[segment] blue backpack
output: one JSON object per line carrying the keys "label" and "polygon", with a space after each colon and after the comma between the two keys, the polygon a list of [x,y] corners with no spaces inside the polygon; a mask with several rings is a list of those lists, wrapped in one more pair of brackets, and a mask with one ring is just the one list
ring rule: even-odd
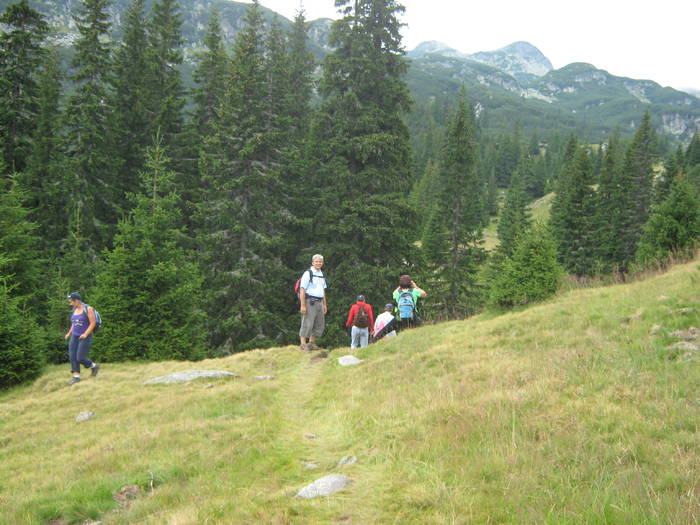
{"label": "blue backpack", "polygon": [[399,314],[400,319],[414,319],[415,315],[415,304],[412,291],[410,290],[404,290],[400,292],[399,298],[397,303]]}
{"label": "blue backpack", "polygon": [[93,332],[96,332],[101,329],[102,325],[102,320],[100,315],[98,311],[94,308],[89,306],[90,305],[85,304],[84,306],[89,309],[91,307],[93,311],[95,316],[96,322],[96,327]]}

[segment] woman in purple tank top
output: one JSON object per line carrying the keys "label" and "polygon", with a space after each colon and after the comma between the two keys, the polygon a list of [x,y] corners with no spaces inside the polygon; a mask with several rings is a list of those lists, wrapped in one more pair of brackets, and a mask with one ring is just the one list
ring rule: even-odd
{"label": "woman in purple tank top", "polygon": [[80,381],[80,365],[91,369],[92,377],[96,376],[99,370],[99,366],[87,358],[88,352],[92,344],[92,334],[95,329],[97,324],[94,309],[83,303],[79,293],[73,292],[67,297],[72,308],[72,313],[70,317],[71,323],[71,328],[64,337],[68,342],[68,346],[72,377],[68,384],[72,385]]}

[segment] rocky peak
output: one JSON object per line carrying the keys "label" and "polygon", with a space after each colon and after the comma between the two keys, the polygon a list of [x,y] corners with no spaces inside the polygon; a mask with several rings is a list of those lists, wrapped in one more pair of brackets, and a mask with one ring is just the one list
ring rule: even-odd
{"label": "rocky peak", "polygon": [[449,57],[466,58],[470,58],[470,55],[458,51],[439,41],[427,41],[421,43],[414,49],[406,54],[411,58],[422,58],[428,55],[432,54]]}
{"label": "rocky peak", "polygon": [[543,76],[554,68],[552,64],[539,49],[527,42],[519,41],[494,51],[480,52],[470,55],[471,59],[477,61],[496,67],[513,75],[517,78],[524,75],[526,76],[533,75],[537,77]]}

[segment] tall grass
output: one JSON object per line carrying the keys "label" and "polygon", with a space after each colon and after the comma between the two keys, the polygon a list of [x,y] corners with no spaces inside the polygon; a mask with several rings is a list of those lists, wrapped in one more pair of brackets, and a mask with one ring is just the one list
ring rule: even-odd
{"label": "tall grass", "polygon": [[[481,317],[415,329],[356,352],[364,363],[344,369],[334,358],[347,352],[337,348],[328,360],[312,361],[293,347],[253,352],[205,362],[106,365],[98,378],[66,388],[66,370],[55,366],[33,384],[0,395],[0,522],[10,524],[71,523],[98,520],[105,524],[313,524],[320,523],[404,524],[533,523],[562,524],[690,524],[700,517],[700,462],[698,421],[700,372],[698,354],[669,351],[672,330],[700,325],[700,275],[696,261],[642,281],[606,287],[572,290],[536,307],[496,317]],[[173,385],[143,385],[146,379],[179,370],[213,368],[235,372],[242,377]],[[292,497],[308,482],[335,471],[354,479],[349,488],[325,499],[302,500]],[[130,483],[142,487],[142,495],[121,511],[111,494]],[[75,416],[86,409],[97,413],[93,419],[77,425]],[[356,455],[358,463],[347,468],[336,464],[345,455]],[[272,381],[255,381],[252,376],[274,374]],[[306,462],[318,465],[316,470],[305,469]]]}

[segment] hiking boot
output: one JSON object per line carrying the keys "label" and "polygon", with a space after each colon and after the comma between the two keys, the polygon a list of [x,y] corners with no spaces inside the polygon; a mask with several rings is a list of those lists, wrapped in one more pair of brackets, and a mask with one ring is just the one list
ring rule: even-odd
{"label": "hiking boot", "polygon": [[313,351],[320,350],[322,348],[315,344],[315,342],[311,342],[309,343],[308,344],[308,349]]}
{"label": "hiking boot", "polygon": [[75,376],[67,383],[69,387],[70,386],[71,386],[79,382],[80,382],[81,378],[77,376]]}
{"label": "hiking boot", "polygon": [[94,365],[91,369],[91,375],[92,377],[96,377],[99,371],[99,365],[95,364]]}
{"label": "hiking boot", "polygon": [[309,345],[310,344],[305,343],[300,345],[300,349],[305,352],[309,352],[311,349]]}

